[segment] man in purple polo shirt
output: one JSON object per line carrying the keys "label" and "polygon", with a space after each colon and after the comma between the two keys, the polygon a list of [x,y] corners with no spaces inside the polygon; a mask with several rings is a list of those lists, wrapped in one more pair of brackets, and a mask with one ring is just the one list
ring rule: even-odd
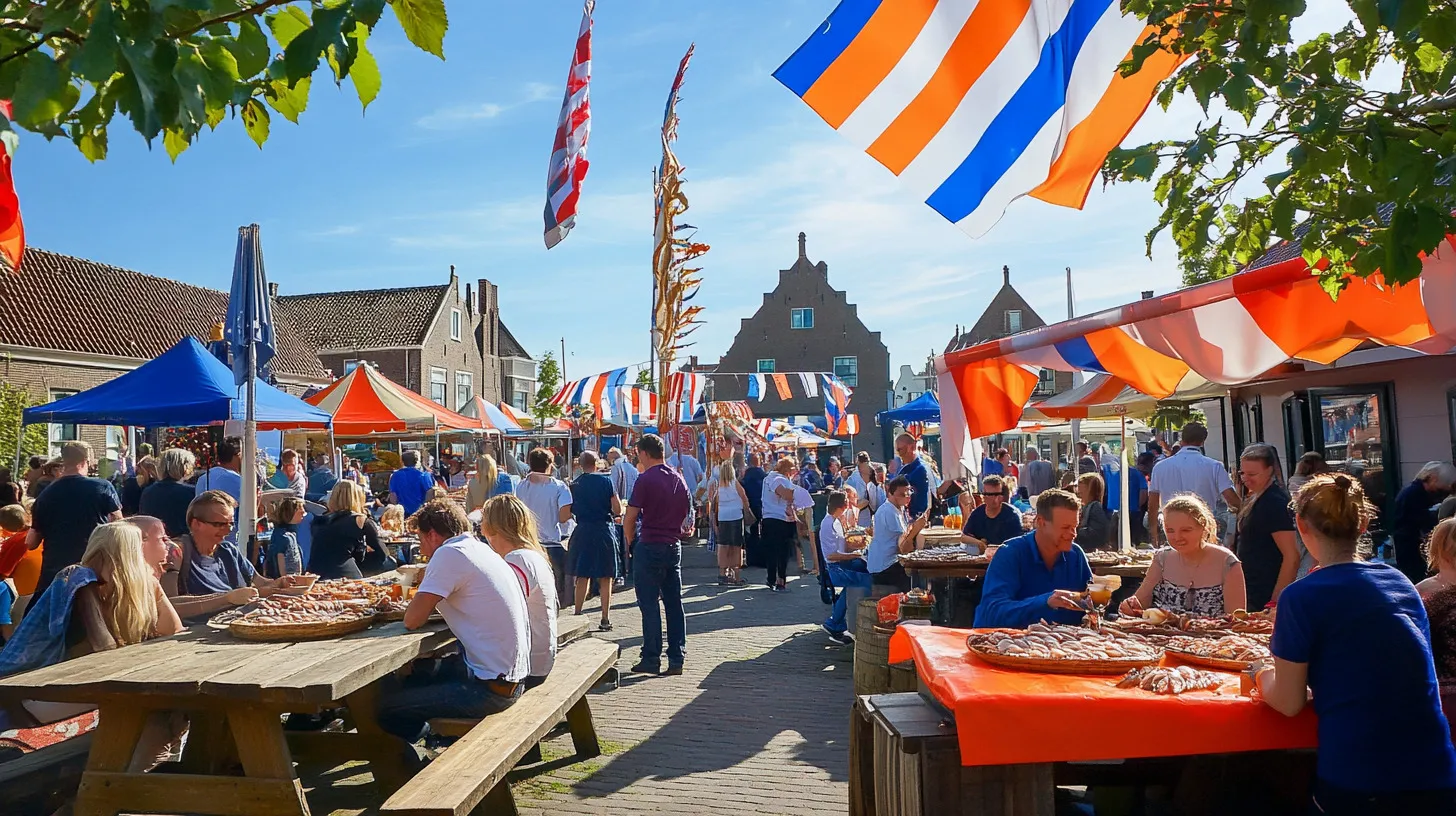
{"label": "man in purple polo shirt", "polygon": [[641,660],[630,670],[638,673],[661,674],[662,637],[663,623],[659,602],[666,613],[668,675],[682,675],[686,637],[686,624],[682,601],[681,552],[679,538],[690,507],[690,497],[683,477],[664,463],[665,444],[656,434],[646,434],[636,444],[641,474],[636,481],[624,516],[623,530],[633,569],[637,598],[643,621]]}

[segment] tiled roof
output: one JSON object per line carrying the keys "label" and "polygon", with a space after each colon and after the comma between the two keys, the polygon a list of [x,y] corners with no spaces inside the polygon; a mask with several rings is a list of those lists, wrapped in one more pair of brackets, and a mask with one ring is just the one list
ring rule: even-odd
{"label": "tiled roof", "polygon": [[1007,280],[997,292],[974,325],[951,339],[946,348],[946,352],[962,349],[1005,336],[1005,311],[1018,310],[1022,312],[1022,332],[1041,327],[1046,323]]}
{"label": "tiled roof", "polygon": [[450,283],[436,285],[388,289],[362,290],[280,296],[275,299],[279,310],[297,317],[299,323],[317,349],[371,349],[416,346],[424,343],[441,302],[448,292]]}
{"label": "tiled roof", "polygon": [[[188,334],[207,342],[213,324],[225,318],[229,294],[28,246],[20,273],[0,266],[0,344],[135,359],[152,359],[167,350]],[[287,316],[275,313],[275,331],[279,345],[274,372],[322,382],[330,379],[309,343]]]}
{"label": "tiled roof", "polygon": [[517,357],[515,358],[533,359],[531,355],[527,352],[502,321],[499,325],[500,329],[499,344],[499,355],[504,358]]}
{"label": "tiled roof", "polygon": [[[1302,241],[1308,230],[1308,225],[1299,225],[1295,231],[1296,239],[1287,241],[1281,241],[1268,248],[1264,254],[1246,266],[1243,271],[1248,271],[1265,267],[1301,256],[1303,251]],[[1395,205],[1391,203],[1379,205],[1377,212],[1377,217],[1381,223],[1388,222],[1394,211]]]}

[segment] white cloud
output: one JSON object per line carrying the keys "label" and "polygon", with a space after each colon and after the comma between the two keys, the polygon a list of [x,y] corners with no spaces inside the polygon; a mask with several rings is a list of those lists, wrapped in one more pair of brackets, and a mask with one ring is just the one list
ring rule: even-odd
{"label": "white cloud", "polygon": [[416,120],[416,125],[422,129],[438,131],[455,130],[494,120],[515,109],[551,98],[555,92],[550,84],[532,81],[521,86],[513,102],[488,102],[449,106],[438,109]]}

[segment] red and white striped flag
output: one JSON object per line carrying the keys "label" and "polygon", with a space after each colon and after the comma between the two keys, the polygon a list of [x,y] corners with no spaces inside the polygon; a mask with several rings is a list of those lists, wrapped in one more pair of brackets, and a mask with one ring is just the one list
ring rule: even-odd
{"label": "red and white striped flag", "polygon": [[562,241],[574,226],[581,186],[589,167],[586,155],[590,126],[590,108],[588,94],[591,71],[591,35],[594,0],[586,0],[548,169],[548,200],[544,210],[545,244],[548,249]]}
{"label": "red and white striped flag", "polygon": [[[25,247],[24,229],[21,217],[18,196],[14,186],[11,168],[13,150],[16,143],[15,135],[13,127],[0,134],[0,257],[6,261],[12,270],[18,270]],[[11,101],[0,99],[0,113],[8,120],[11,116]]]}

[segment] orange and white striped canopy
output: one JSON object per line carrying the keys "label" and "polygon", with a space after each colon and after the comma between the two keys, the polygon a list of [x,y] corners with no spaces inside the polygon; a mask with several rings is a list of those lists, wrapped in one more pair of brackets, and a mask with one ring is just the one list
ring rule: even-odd
{"label": "orange and white striped canopy", "polygon": [[1456,352],[1456,238],[1450,237],[1425,259],[1421,278],[1402,286],[1387,286],[1379,275],[1351,279],[1333,302],[1300,256],[1209,283],[944,354],[936,359],[940,394],[958,394],[969,436],[982,437],[1014,429],[1043,369],[1103,373],[1156,400],[1173,396],[1191,372],[1217,385],[1249,383],[1292,359],[1328,365],[1365,343],[1404,347],[1427,355]]}
{"label": "orange and white striped canopy", "polygon": [[308,398],[307,402],[326,411],[334,417],[334,431],[337,436],[357,436],[385,433],[402,433],[412,431],[481,431],[481,422],[451,411],[388,379],[368,365],[358,365],[350,372],[321,391]]}

